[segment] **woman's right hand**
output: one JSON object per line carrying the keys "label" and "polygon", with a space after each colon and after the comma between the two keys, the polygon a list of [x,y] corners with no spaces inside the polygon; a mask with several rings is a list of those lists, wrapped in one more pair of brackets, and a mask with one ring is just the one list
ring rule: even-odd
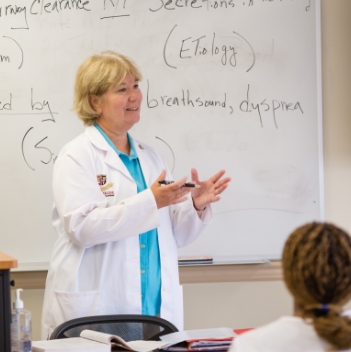
{"label": "woman's right hand", "polygon": [[186,195],[191,191],[191,188],[186,187],[182,187],[186,181],[187,177],[183,177],[183,178],[168,185],[163,185],[158,182],[165,180],[166,172],[164,169],[157,179],[154,184],[152,184],[150,188],[154,195],[158,209],[174,204],[183,202],[187,199]]}

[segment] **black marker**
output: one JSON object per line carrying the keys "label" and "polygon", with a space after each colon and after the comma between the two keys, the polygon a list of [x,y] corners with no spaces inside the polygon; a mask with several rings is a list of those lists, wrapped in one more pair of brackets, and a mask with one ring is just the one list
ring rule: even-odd
{"label": "black marker", "polygon": [[[190,183],[185,183],[181,186],[184,187],[199,188],[201,187],[198,185],[197,185]],[[174,183],[174,181],[170,181],[164,180],[163,181],[159,181],[159,184],[168,185]]]}

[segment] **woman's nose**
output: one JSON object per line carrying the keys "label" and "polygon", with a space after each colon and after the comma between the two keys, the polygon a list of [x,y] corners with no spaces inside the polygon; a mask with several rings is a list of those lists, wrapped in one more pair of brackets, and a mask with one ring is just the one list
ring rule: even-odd
{"label": "woman's nose", "polygon": [[129,100],[131,101],[135,101],[139,99],[140,99],[141,95],[141,93],[136,91],[132,91],[130,95],[129,96]]}

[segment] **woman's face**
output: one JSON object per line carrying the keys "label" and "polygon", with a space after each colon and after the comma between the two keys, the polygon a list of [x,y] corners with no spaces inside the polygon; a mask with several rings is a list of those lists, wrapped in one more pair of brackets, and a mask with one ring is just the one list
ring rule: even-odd
{"label": "woman's face", "polygon": [[97,121],[101,126],[117,132],[127,132],[136,123],[140,120],[140,111],[142,99],[142,94],[139,88],[139,82],[135,78],[128,74],[120,84],[110,87],[106,93],[101,97],[92,96],[92,103],[95,109],[100,115]]}

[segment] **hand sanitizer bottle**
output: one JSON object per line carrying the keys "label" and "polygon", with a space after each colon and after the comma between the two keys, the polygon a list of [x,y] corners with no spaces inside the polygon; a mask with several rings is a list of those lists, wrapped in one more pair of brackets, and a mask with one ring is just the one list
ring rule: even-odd
{"label": "hand sanitizer bottle", "polygon": [[16,299],[13,304],[13,308],[11,316],[11,352],[32,352],[31,322],[31,312],[24,309],[23,301],[20,298],[20,292],[24,290],[21,289],[16,289]]}

